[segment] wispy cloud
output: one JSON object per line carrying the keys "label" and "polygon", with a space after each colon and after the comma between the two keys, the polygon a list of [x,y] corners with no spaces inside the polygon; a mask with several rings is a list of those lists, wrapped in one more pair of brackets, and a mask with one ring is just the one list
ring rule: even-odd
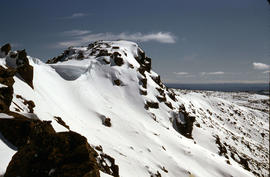
{"label": "wispy cloud", "polygon": [[91,31],[87,30],[72,30],[68,31],[64,31],[63,34],[63,35],[68,36],[78,36],[85,35],[91,33]]}
{"label": "wispy cloud", "polygon": [[201,75],[222,75],[226,73],[222,71],[218,71],[216,72],[201,72]]}
{"label": "wispy cloud", "polygon": [[266,74],[270,73],[270,71],[265,71],[262,73]]}
{"label": "wispy cloud", "polygon": [[71,15],[63,18],[66,19],[74,19],[84,17],[88,15],[89,14],[82,13],[78,12],[80,13],[74,13]]}
{"label": "wispy cloud", "polygon": [[87,44],[87,43],[99,40],[119,40],[117,39],[136,41],[144,42],[153,41],[163,43],[175,43],[176,41],[176,37],[172,34],[168,32],[161,32],[144,34],[140,32],[129,34],[131,33],[124,33],[114,34],[110,32],[104,33],[91,33],[91,31],[83,30],[70,30],[72,31],[67,31],[63,33],[65,34],[71,38],[71,40],[60,42],[56,45],[59,47],[79,46]]}
{"label": "wispy cloud", "polygon": [[192,77],[195,77],[195,75],[187,72],[175,72],[173,73],[179,77],[186,78]]}
{"label": "wispy cloud", "polygon": [[252,65],[253,63],[253,68],[257,70],[265,70],[270,68],[270,66],[266,64],[257,62],[253,62]]}
{"label": "wispy cloud", "polygon": [[188,75],[190,73],[186,72],[174,72],[174,74],[179,75]]}

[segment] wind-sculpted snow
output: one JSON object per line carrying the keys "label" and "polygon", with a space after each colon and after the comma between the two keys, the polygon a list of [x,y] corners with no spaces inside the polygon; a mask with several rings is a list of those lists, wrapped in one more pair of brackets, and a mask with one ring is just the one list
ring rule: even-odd
{"label": "wind-sculpted snow", "polygon": [[[239,177],[254,176],[266,176],[264,156],[268,157],[267,147],[265,146],[268,135],[266,121],[266,115],[257,110],[255,114],[251,108],[238,106],[230,100],[204,98],[204,93],[190,93],[190,97],[184,92],[167,89],[161,81],[160,76],[153,71],[151,65],[152,61],[136,43],[125,41],[98,41],[85,47],[71,47],[64,51],[61,55],[50,60],[46,64],[37,59],[27,56],[30,64],[33,68],[33,89],[23,80],[14,75],[13,94],[10,111],[32,118],[37,117],[42,120],[50,121],[56,132],[69,131],[74,131],[86,137],[90,145],[100,152],[98,161],[106,163],[102,170],[113,175],[117,170],[113,168],[114,164],[119,165],[119,174],[124,177],[139,176],[150,176],[154,177],[163,176],[177,177],[181,176],[212,177],[235,176]],[[242,132],[229,123],[235,121],[233,116],[227,113],[225,108],[232,105],[236,106],[232,110],[244,112],[239,125],[245,134],[241,134],[244,138],[242,143],[241,138],[237,141],[226,140]],[[251,117],[246,117],[246,122],[241,120],[248,115],[257,116],[256,120],[262,119],[263,126],[257,127],[256,131],[264,133],[265,139],[258,138],[259,134],[248,130],[243,124],[252,123]],[[6,52],[1,60],[1,66],[5,67],[11,52]],[[216,104],[220,100],[220,104],[224,104],[224,113],[219,109],[212,109],[212,104]],[[103,152],[115,159],[110,162],[104,158]],[[250,152],[246,142],[252,142],[249,148],[262,147]],[[34,102],[34,107],[29,106],[30,101]],[[100,176],[108,176],[101,172]],[[4,164],[2,170],[8,165]],[[256,165],[264,164],[257,168]],[[112,169],[106,171],[108,167]],[[13,151],[9,151],[11,155]]]}

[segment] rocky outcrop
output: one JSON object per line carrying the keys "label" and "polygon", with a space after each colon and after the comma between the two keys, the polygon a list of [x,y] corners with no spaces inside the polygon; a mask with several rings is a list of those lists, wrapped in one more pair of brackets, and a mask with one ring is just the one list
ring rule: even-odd
{"label": "rocky outcrop", "polygon": [[[195,121],[195,117],[188,115],[190,114],[186,112],[185,107],[181,107],[180,106],[179,111],[177,115],[177,118],[174,118],[173,123],[173,125],[174,129],[184,136],[188,138],[193,139],[192,136],[193,124]],[[183,119],[184,120],[179,120],[179,119]]]}
{"label": "rocky outcrop", "polygon": [[149,108],[158,109],[159,107],[159,103],[151,101],[146,101],[145,105],[145,109],[148,110]]}
{"label": "rocky outcrop", "polygon": [[112,55],[112,58],[117,66],[120,66],[124,64],[123,58],[119,57],[122,55],[120,53],[116,52],[115,51]]}
{"label": "rocky outcrop", "polygon": [[41,177],[54,176],[63,176],[68,177],[79,176],[99,177],[99,169],[97,161],[96,162],[97,153],[87,142],[86,138],[74,132],[66,132],[56,133],[52,127],[49,121],[43,121],[31,119],[22,116],[11,119],[0,119],[0,131],[5,138],[11,143],[18,148],[18,152],[13,157],[4,176],[6,177],[23,176],[37,176]]}
{"label": "rocky outcrop", "polygon": [[17,69],[18,74],[22,77],[27,84],[32,88],[34,88],[33,85],[33,68],[29,63],[29,61],[27,57],[27,52],[26,54],[25,50],[20,50],[22,51],[18,51],[18,57],[16,61]]}
{"label": "rocky outcrop", "polygon": [[5,45],[1,47],[1,52],[3,52],[5,56],[6,55],[7,55],[11,49],[11,45],[8,43],[9,44],[5,44]]}
{"label": "rocky outcrop", "polygon": [[14,81],[13,76],[14,76],[16,72],[17,71],[13,69],[8,67],[9,68],[5,68],[1,66],[0,67],[0,83],[4,86],[0,87],[0,112],[7,112],[11,103],[13,96],[13,87]]}
{"label": "rocky outcrop", "polygon": [[[19,78],[24,80],[31,88],[35,88],[33,86],[33,68],[29,63],[29,58],[28,60],[27,54],[25,50],[15,51],[17,52],[10,52],[11,48],[12,47],[8,44],[5,45],[1,47],[1,52],[3,52],[5,53],[6,61],[8,69],[13,69],[17,75],[18,74],[20,76]],[[1,79],[3,78],[0,74]]]}

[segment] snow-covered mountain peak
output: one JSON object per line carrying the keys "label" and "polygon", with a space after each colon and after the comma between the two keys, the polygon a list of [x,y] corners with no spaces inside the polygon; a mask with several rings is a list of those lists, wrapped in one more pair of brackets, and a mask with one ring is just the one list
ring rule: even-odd
{"label": "snow-covered mountain peak", "polygon": [[[77,132],[86,137],[89,144],[98,151],[97,164],[105,164],[100,170],[110,175],[119,174],[124,177],[135,176],[149,176],[153,177],[168,176],[174,177],[183,176],[217,177],[230,176],[266,176],[266,162],[268,157],[267,150],[268,146],[264,146],[269,140],[267,129],[267,121],[266,106],[263,106],[263,110],[257,109],[261,104],[257,103],[254,108],[235,101],[235,97],[231,100],[224,100],[228,95],[224,93],[217,94],[205,92],[200,93],[194,91],[188,92],[181,90],[168,89],[162,82],[160,76],[152,70],[151,60],[137,44],[129,41],[97,41],[85,47],[71,47],[64,51],[61,55],[50,60],[46,64],[39,60],[28,56],[25,51],[10,51],[10,46],[1,47],[0,70],[0,94],[5,95],[0,97],[0,103],[5,106],[0,115],[0,120],[15,118],[19,115],[27,118],[49,121],[56,132],[71,131]],[[1,160],[0,172],[4,171],[15,150],[1,142],[0,146],[3,150],[1,156],[8,157]],[[260,99],[262,103],[268,104],[263,96],[244,94],[249,99]],[[112,156],[105,160],[98,157],[105,156],[103,152]],[[119,167],[119,171],[115,167],[116,163]],[[48,171],[58,169],[54,167]],[[107,176],[101,172],[101,176]]]}
{"label": "snow-covered mountain peak", "polygon": [[132,65],[138,67],[142,64],[146,62],[147,63],[145,60],[145,54],[143,50],[139,48],[137,44],[133,42],[127,41],[97,41],[89,44],[88,47],[70,47],[66,50],[59,56],[49,60],[46,62],[51,64],[59,62],[63,62],[71,60],[76,60],[95,59],[101,62],[103,61],[104,62],[113,65],[117,65],[119,66],[124,65],[129,66],[127,65]]}

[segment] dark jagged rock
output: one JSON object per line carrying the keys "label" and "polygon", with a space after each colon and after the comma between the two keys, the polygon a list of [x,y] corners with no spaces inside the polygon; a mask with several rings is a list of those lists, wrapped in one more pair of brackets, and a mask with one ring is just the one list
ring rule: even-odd
{"label": "dark jagged rock", "polygon": [[195,117],[188,115],[190,114],[186,112],[185,107],[180,107],[179,110],[179,112],[177,116],[181,116],[181,114],[184,119],[184,122],[179,122],[178,119],[175,118],[173,122],[173,126],[179,133],[188,138],[193,139],[192,136],[193,124],[195,121]]}
{"label": "dark jagged rock", "polygon": [[64,54],[62,54],[58,56],[48,60],[46,63],[49,64],[53,64],[63,60],[64,56]]}
{"label": "dark jagged rock", "polygon": [[95,57],[106,56],[110,56],[111,54],[107,52],[109,51],[105,50],[99,50],[99,52],[97,56]]}
{"label": "dark jagged rock", "polygon": [[151,70],[151,58],[147,57],[146,58],[145,52],[140,49],[138,49],[137,53],[137,57],[136,55],[135,58],[140,65],[145,71],[150,72]]}
{"label": "dark jagged rock", "polygon": [[8,67],[7,69],[6,69],[1,66],[0,67],[0,83],[4,85],[6,85],[6,87],[1,87],[0,90],[0,112],[5,112],[9,111],[9,109],[13,96],[13,87],[14,81],[13,76],[15,75],[16,71],[17,70]]}
{"label": "dark jagged rock", "polygon": [[20,149],[21,148],[26,144],[30,142],[30,140],[33,140],[43,133],[47,134],[50,133],[55,133],[49,122],[43,122],[39,120],[29,119],[25,117],[21,116],[19,117],[16,115],[12,115],[16,118],[12,119],[0,119],[0,131],[5,138],[13,145]]}
{"label": "dark jagged rock", "polygon": [[151,174],[151,177],[162,177],[162,176],[158,170],[156,173],[157,174]]}
{"label": "dark jagged rock", "polygon": [[82,51],[81,50],[78,54],[76,59],[78,60],[82,60],[84,57],[84,55]]}
{"label": "dark jagged rock", "polygon": [[87,50],[88,48],[88,50],[93,48],[95,45],[94,43],[90,43],[88,46]]}
{"label": "dark jagged rock", "polygon": [[4,52],[5,55],[7,55],[11,49],[11,45],[8,43],[6,44],[5,45],[1,47],[1,52]]}
{"label": "dark jagged rock", "polygon": [[218,146],[219,150],[219,152],[218,152],[221,157],[222,155],[227,158],[228,158],[227,154],[228,152],[226,148],[221,142],[219,136],[214,137],[216,138],[216,141],[215,141]]}
{"label": "dark jagged rock", "polygon": [[5,138],[11,143],[18,148],[18,152],[13,157],[4,176],[6,177],[23,176],[37,176],[41,177],[50,176],[63,176],[68,177],[79,176],[99,177],[99,168],[96,159],[98,155],[94,149],[88,144],[86,138],[74,132],[66,132],[56,133],[48,121],[44,121],[29,119],[22,116],[11,119],[0,119],[0,131]]}
{"label": "dark jagged rock", "polygon": [[172,111],[173,109],[173,107],[171,102],[165,102],[165,105],[171,109]]}
{"label": "dark jagged rock", "polygon": [[129,64],[129,67],[132,69],[134,69],[134,66],[131,64]]}
{"label": "dark jagged rock", "polygon": [[121,85],[121,81],[118,79],[117,79],[113,81],[114,85],[120,86]]}
{"label": "dark jagged rock", "polygon": [[161,96],[165,96],[165,92],[164,89],[160,88],[156,88],[156,89],[159,93]]}
{"label": "dark jagged rock", "polygon": [[29,110],[29,113],[33,113],[35,111],[33,109],[35,106],[34,102],[31,100],[27,100],[20,95],[16,95],[16,98],[22,99],[23,101],[23,103],[25,106],[26,104]]}
{"label": "dark jagged rock", "polygon": [[140,49],[138,49],[137,52],[137,56],[135,56],[135,58],[139,64],[142,64],[142,62],[145,58],[145,52]]}
{"label": "dark jagged rock", "polygon": [[117,66],[120,66],[124,64],[124,62],[123,58],[119,57],[122,55],[120,53],[116,52],[115,51],[112,55],[112,57],[114,61]]}
{"label": "dark jagged rock", "polygon": [[149,108],[158,109],[159,107],[159,103],[155,102],[147,101],[146,100],[145,107]]}
{"label": "dark jagged rock", "polygon": [[141,95],[147,95],[147,91],[145,90],[139,89],[141,90],[139,90]]}
{"label": "dark jagged rock", "polygon": [[102,152],[103,150],[102,146],[100,144],[99,146],[95,146],[95,149]]}
{"label": "dark jagged rock", "polygon": [[139,73],[145,77],[146,77],[145,72],[145,68],[141,67],[139,68],[138,69]]}
{"label": "dark jagged rock", "polygon": [[17,68],[16,68],[18,73],[31,88],[34,89],[33,84],[33,68],[29,63],[29,59],[28,61],[27,55],[25,51],[26,50],[21,50],[23,51],[18,51],[18,57],[16,61]]}
{"label": "dark jagged rock", "polygon": [[168,95],[173,101],[177,101],[175,93],[172,91],[170,91]]}
{"label": "dark jagged rock", "polygon": [[[115,177],[119,177],[119,169],[118,165],[115,164],[115,159],[104,153],[101,153],[100,155],[101,159],[100,157],[100,163],[99,163],[101,170],[102,171]],[[106,163],[106,159],[107,160],[111,163],[110,166]]]}
{"label": "dark jagged rock", "polygon": [[[100,152],[100,153],[98,157],[97,156],[98,163],[100,170],[104,172],[105,173],[106,173],[115,177],[119,177],[119,169],[118,165],[115,164],[115,159],[110,156],[107,154],[103,152],[103,149],[101,145],[97,146],[94,148]],[[109,161],[109,165],[108,163]]]}
{"label": "dark jagged rock", "polygon": [[57,122],[58,123],[63,126],[69,130],[70,130],[70,127],[63,121],[61,117],[55,116],[54,117],[54,118]]}
{"label": "dark jagged rock", "polygon": [[144,61],[144,66],[146,71],[149,72],[151,71],[151,58],[146,57]]}
{"label": "dark jagged rock", "polygon": [[66,50],[64,50],[64,52],[60,55],[51,59],[50,59],[45,63],[49,64],[53,64],[58,62],[62,62],[68,59],[67,58],[67,57],[76,53],[76,49],[75,49],[71,47]]}
{"label": "dark jagged rock", "polygon": [[162,83],[159,75],[156,77],[151,77],[153,81],[157,84],[162,88],[163,88],[163,84]]}
{"label": "dark jagged rock", "polygon": [[142,87],[146,89],[147,87],[147,79],[145,78],[141,78],[140,81],[140,85],[141,83]]}
{"label": "dark jagged rock", "polygon": [[160,95],[156,96],[157,100],[160,102],[166,102],[166,97],[164,96],[158,96]]}
{"label": "dark jagged rock", "polygon": [[162,170],[166,173],[168,173],[168,171],[164,166],[160,169]]}
{"label": "dark jagged rock", "polygon": [[9,56],[12,58],[15,58],[19,55],[15,52],[11,52]]}
{"label": "dark jagged rock", "polygon": [[103,124],[108,127],[109,127],[113,126],[111,124],[111,119],[109,118],[105,118]]}

